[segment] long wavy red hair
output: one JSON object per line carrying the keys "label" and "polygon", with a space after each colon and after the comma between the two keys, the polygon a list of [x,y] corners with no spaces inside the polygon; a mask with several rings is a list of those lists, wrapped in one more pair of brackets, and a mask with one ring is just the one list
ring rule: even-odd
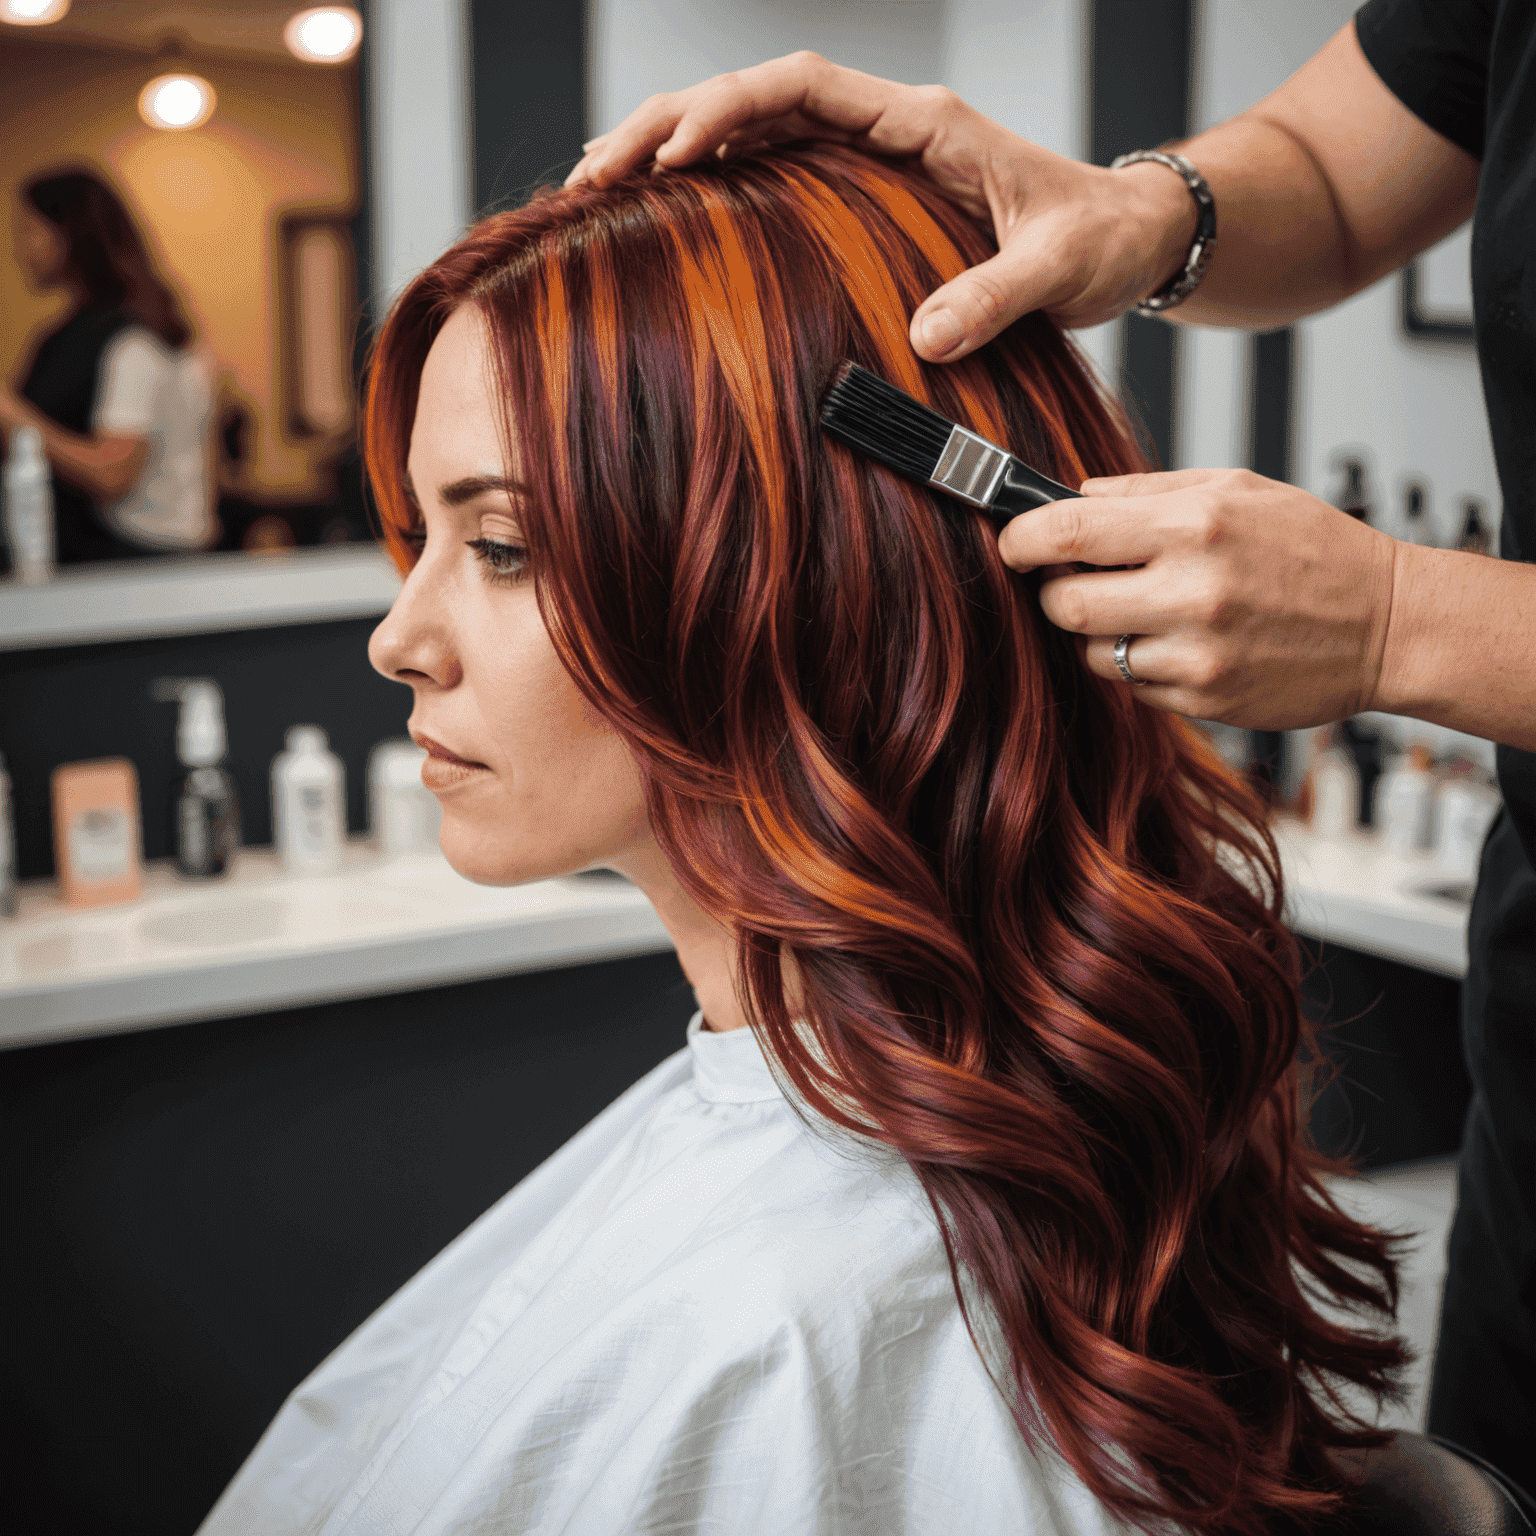
{"label": "long wavy red hair", "polygon": [[[926,366],[910,351],[905,319],[931,289],[989,253],[986,239],[911,169],[822,145],[554,194],[482,222],[404,290],[378,339],[367,405],[367,459],[389,546],[403,569],[412,561],[404,469],[422,362],[450,312],[472,302],[486,314],[528,496],[521,520],[545,622],[576,685],[628,742],[645,775],[653,830],[688,892],[736,933],[744,1002],[770,1058],[814,1111],[899,1151],[924,1185],[939,1220],[963,1307],[963,1276],[993,1312],[1010,1357],[1009,1395],[1023,1433],[1047,1435],[1093,1491],[1125,1518],[1249,1536],[1333,1508],[1340,1484],[1326,1450],[1380,1440],[1342,1410],[1343,1383],[1384,1395],[1404,1351],[1379,1325],[1397,1305],[1389,1240],[1342,1215],[1319,1180],[1328,1165],[1306,1142],[1298,1067],[1313,1039],[1299,1008],[1297,951],[1280,918],[1280,870],[1259,802],[1184,725],[1094,676],[999,557],[990,526],[822,437],[817,402],[839,360],[850,357],[1064,482],[1140,467],[1131,439],[1060,332],[1035,314],[957,365]],[[1326,1320],[1311,1295],[1363,1309],[1374,1328]]]}

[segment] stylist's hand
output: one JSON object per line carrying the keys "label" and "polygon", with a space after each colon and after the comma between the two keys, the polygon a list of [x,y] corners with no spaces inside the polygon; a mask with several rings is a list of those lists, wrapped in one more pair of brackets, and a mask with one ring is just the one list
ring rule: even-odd
{"label": "stylist's hand", "polygon": [[1068,329],[1110,320],[1167,281],[1180,266],[1194,233],[1194,205],[1180,179],[1154,163],[1113,172],[1058,156],[999,127],[942,86],[905,86],[835,65],[813,53],[802,52],[715,78],[681,92],[653,96],[614,129],[591,142],[567,181],[606,184],[651,159],[662,169],[683,166],[712,153],[730,154],[763,144],[810,138],[831,140],[894,157],[916,157],[948,198],[977,220],[991,221],[1000,253],[937,290],[912,316],[911,339],[917,353],[930,361],[954,360],[980,345],[1025,313],[1042,308]]}
{"label": "stylist's hand", "polygon": [[[1040,604],[1052,623],[1083,636],[1088,667],[1106,679],[1121,680],[1111,653],[1118,636],[1131,634],[1127,664],[1146,686],[1135,689],[1139,701],[1192,717],[1261,729],[1284,729],[1332,721],[1376,706],[1388,644],[1395,570],[1402,552],[1396,541],[1297,489],[1241,470],[1189,470],[1086,481],[1083,500],[1063,500],[1013,519],[1001,532],[999,547],[1006,564],[1021,572],[1045,567]],[[1137,569],[1081,572],[1059,569],[1075,562]]]}

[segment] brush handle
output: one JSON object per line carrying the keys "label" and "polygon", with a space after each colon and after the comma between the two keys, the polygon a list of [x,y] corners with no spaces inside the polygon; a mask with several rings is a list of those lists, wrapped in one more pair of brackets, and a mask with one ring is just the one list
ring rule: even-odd
{"label": "brush handle", "polygon": [[1032,469],[1017,458],[1010,456],[1002,478],[986,510],[1000,527],[1016,516],[1057,500],[1080,497],[1080,493],[1056,482]]}

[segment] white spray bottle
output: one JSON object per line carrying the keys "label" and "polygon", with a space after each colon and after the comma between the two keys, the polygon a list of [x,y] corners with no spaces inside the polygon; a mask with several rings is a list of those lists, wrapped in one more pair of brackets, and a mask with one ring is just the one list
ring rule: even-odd
{"label": "white spray bottle", "polygon": [[286,750],[274,758],[271,771],[274,844],[286,869],[296,872],[315,872],[336,869],[341,861],[346,835],[345,778],[342,762],[328,750],[326,733],[315,725],[296,725],[285,734]]}
{"label": "white spray bottle", "polygon": [[40,585],[52,579],[55,559],[53,498],[51,477],[40,431],[33,426],[21,426],[13,431],[4,470],[5,536],[10,550],[14,579],[25,585]]}

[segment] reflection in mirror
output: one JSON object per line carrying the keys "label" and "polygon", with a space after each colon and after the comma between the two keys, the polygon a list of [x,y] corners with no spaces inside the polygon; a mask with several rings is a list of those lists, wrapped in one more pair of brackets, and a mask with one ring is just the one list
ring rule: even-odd
{"label": "reflection in mirror", "polygon": [[322,436],[349,432],[354,424],[350,382],[351,334],[348,319],[352,312],[351,247],[348,229],[330,220],[285,219],[282,240],[287,297],[284,351],[287,359],[288,427],[293,436]]}
{"label": "reflection in mirror", "polygon": [[[284,38],[303,7],[266,0],[225,0],[218,7],[125,0],[112,4],[75,3],[50,25],[0,28],[0,183],[15,259],[0,253],[0,427],[8,449],[19,425],[40,431],[52,480],[55,559],[61,566],[218,550],[264,550],[369,539],[357,454],[353,375],[359,283],[352,228],[361,207],[358,16],[345,8],[350,52],[313,20],[308,29],[326,48],[295,49]],[[207,89],[208,113],[141,111],[145,89],[166,75],[195,81]]]}

